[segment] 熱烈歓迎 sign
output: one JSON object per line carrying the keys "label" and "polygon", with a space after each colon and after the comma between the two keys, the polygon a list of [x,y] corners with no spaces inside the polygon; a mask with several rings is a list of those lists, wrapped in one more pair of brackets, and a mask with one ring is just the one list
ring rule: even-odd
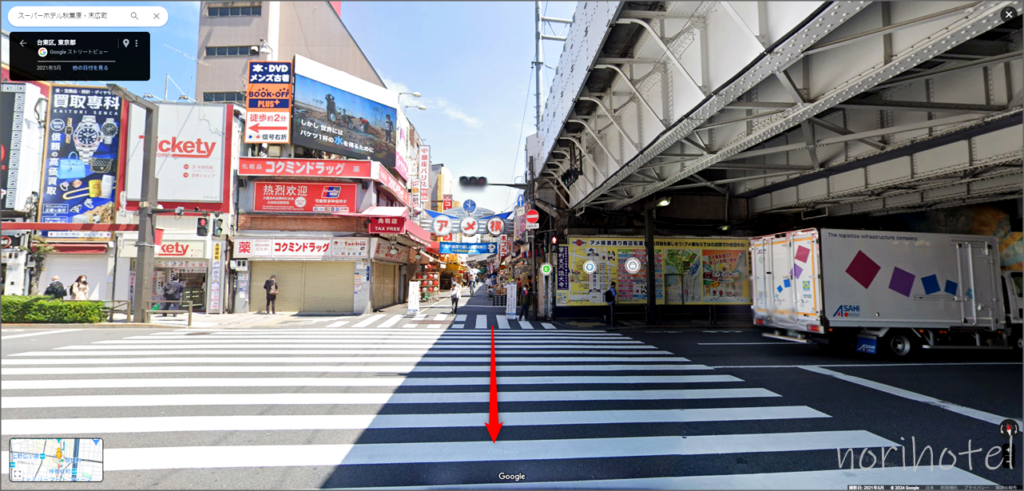
{"label": "\u71b1\u70c8\u6b53\u8fce sign", "polygon": [[256,182],[255,186],[254,203],[253,210],[259,212],[287,212],[330,213],[349,212],[355,210],[356,184],[276,182]]}

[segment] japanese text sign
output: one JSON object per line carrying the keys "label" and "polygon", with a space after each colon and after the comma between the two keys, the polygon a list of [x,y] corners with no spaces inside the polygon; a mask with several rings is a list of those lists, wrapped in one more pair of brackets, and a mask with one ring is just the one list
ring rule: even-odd
{"label": "japanese text sign", "polygon": [[292,62],[249,61],[248,67],[247,104],[245,143],[272,143],[285,144],[290,143],[292,87]]}
{"label": "japanese text sign", "polygon": [[255,186],[254,205],[253,210],[259,212],[277,212],[342,213],[355,211],[356,184],[342,184],[279,182],[257,182]]}

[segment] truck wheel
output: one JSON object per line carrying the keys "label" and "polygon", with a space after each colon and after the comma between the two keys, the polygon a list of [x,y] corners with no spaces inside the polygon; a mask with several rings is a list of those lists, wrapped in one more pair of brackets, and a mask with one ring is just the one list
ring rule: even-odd
{"label": "truck wheel", "polygon": [[884,339],[884,344],[888,354],[893,357],[898,358],[908,358],[910,354],[914,351],[914,344],[911,339],[911,338],[899,331],[895,331],[887,335]]}

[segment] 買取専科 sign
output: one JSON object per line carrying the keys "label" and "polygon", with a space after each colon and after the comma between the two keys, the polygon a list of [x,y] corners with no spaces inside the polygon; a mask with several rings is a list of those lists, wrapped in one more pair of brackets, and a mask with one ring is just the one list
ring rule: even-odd
{"label": "\u8cb7\u53d6\u5c02\u79d1 sign", "polygon": [[440,242],[439,254],[488,254],[497,252],[497,243],[468,243],[446,242]]}

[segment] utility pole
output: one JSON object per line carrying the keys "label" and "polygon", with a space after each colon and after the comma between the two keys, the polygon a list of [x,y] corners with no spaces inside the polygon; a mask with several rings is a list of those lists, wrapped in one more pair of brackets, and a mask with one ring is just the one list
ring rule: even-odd
{"label": "utility pole", "polygon": [[139,229],[136,244],[138,251],[135,270],[135,287],[132,302],[133,322],[141,322],[145,320],[145,313],[148,307],[147,301],[152,297],[155,248],[155,210],[158,204],[156,169],[157,135],[159,106],[114,84],[108,84],[108,89],[126,102],[137,104],[146,110],[141,195],[139,206]]}

